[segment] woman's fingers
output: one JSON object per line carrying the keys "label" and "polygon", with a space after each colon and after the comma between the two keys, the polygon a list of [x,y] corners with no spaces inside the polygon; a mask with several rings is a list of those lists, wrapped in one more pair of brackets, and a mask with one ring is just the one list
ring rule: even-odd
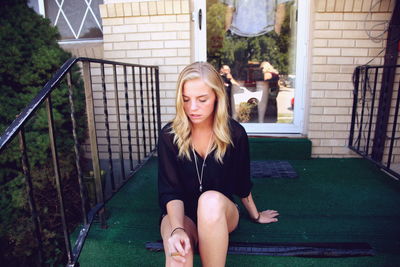
{"label": "woman's fingers", "polygon": [[180,235],[176,234],[170,238],[169,241],[170,250],[170,255],[173,259],[182,263],[186,261],[185,257],[188,252],[189,254],[190,247],[190,243],[189,238],[185,235]]}
{"label": "woman's fingers", "polygon": [[186,236],[186,238],[184,238],[184,242],[183,246],[185,253],[185,254],[189,253],[191,247],[189,238]]}
{"label": "woman's fingers", "polygon": [[276,222],[279,220],[275,217],[280,215],[279,214],[277,211],[273,210],[267,210],[260,213],[260,217],[259,222],[262,223],[267,223]]}

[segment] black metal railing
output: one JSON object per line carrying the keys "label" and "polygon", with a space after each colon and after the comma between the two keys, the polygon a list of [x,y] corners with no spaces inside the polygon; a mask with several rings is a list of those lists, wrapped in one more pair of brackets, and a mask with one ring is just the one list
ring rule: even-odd
{"label": "black metal railing", "polygon": [[353,80],[354,84],[354,91],[352,117],[349,141],[349,148],[365,158],[370,160],[389,173],[400,180],[400,133],[399,112],[400,96],[399,91],[400,85],[399,80],[399,76],[400,65],[392,66],[372,66],[364,65],[356,68],[354,74]]}
{"label": "black metal railing", "polygon": [[[13,141],[18,136],[20,147],[22,172],[26,182],[26,189],[33,225],[34,232],[37,242],[38,259],[39,265],[44,265],[42,246],[43,239],[37,205],[33,193],[35,189],[32,182],[31,169],[35,167],[30,165],[28,153],[30,144],[26,142],[25,135],[26,127],[45,102],[47,114],[52,163],[59,204],[66,253],[68,262],[66,266],[76,266],[86,237],[95,217],[98,216],[102,226],[106,227],[104,212],[105,208],[105,202],[115,194],[156,151],[158,133],[161,127],[160,114],[159,72],[158,66],[136,65],[89,58],[74,58],[66,61],[63,65],[30,103],[11,124],[0,138],[0,153],[5,153],[12,145]],[[52,94],[58,90],[61,83],[67,84],[68,88],[71,120],[71,129],[74,141],[75,165],[81,201],[81,207],[83,216],[81,229],[75,230],[79,232],[75,244],[71,246],[71,239],[65,207],[64,194],[62,184],[62,169],[57,148],[57,141],[64,136],[57,136],[52,99]],[[77,64],[80,68],[84,86],[86,110],[86,142],[81,145],[78,140],[73,87],[71,80],[71,71]],[[89,206],[88,191],[88,184],[84,181],[89,172],[93,178],[95,198],[93,203]],[[83,159],[88,159],[86,166],[82,165]],[[82,153],[82,148],[86,148],[86,153]]]}

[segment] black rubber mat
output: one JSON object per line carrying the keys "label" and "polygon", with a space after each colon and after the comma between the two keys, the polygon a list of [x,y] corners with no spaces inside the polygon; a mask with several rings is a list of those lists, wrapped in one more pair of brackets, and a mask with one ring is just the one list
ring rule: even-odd
{"label": "black rubber mat", "polygon": [[267,160],[261,161],[250,161],[251,177],[254,178],[299,178],[297,173],[288,161],[276,160]]}
{"label": "black rubber mat", "polygon": [[[373,248],[367,243],[255,243],[233,242],[229,242],[228,254],[253,255],[285,256],[312,257],[344,257],[367,256],[371,256],[375,255]],[[163,245],[161,241],[156,242],[146,242],[145,246],[148,250],[156,252],[163,251]]]}

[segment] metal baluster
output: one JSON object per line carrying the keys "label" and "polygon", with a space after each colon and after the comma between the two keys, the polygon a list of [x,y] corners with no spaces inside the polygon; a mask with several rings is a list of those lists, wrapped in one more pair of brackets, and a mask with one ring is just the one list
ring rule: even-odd
{"label": "metal baluster", "polygon": [[350,130],[349,141],[349,147],[353,147],[354,137],[354,130],[356,122],[357,117],[356,116],[358,104],[359,81],[360,75],[360,69],[358,66],[355,70],[354,79],[353,83],[354,83],[353,97],[353,101],[352,114]]}
{"label": "metal baluster", "polygon": [[142,67],[139,67],[140,88],[140,95],[141,105],[142,123],[142,129],[143,139],[144,153],[145,158],[147,154],[146,143],[146,139],[145,126],[144,109],[143,91],[143,86],[142,71]]}
{"label": "metal baluster", "polygon": [[42,252],[43,250],[42,242],[41,229],[40,218],[39,218],[34,197],[33,192],[32,178],[30,174],[30,167],[26,149],[26,145],[25,138],[24,128],[21,128],[19,135],[19,141],[20,145],[21,157],[22,166],[25,178],[26,187],[29,205],[31,213],[33,223],[34,227],[34,234],[37,240],[38,244],[38,262],[40,266],[44,265]]}
{"label": "metal baluster", "polygon": [[[394,120],[393,124],[391,137],[389,149],[389,153],[388,157],[387,168],[390,168],[391,164],[391,161],[393,152],[394,142],[396,138],[396,133],[398,133],[398,131],[396,131],[398,119],[400,104],[400,82],[398,87],[396,105],[395,109]],[[395,71],[395,68],[394,69]]]}
{"label": "metal baluster", "polygon": [[133,164],[132,151],[131,132],[130,123],[129,104],[128,90],[127,71],[127,67],[124,65],[123,69],[124,73],[124,82],[125,100],[126,118],[127,122],[127,126],[128,142],[129,156],[130,168],[130,172],[134,171],[133,170]]}
{"label": "metal baluster", "polygon": [[74,140],[74,144],[75,160],[77,170],[81,201],[81,206],[84,224],[87,224],[87,218],[86,213],[87,215],[86,205],[87,201],[86,200],[87,197],[85,193],[85,189],[83,181],[83,176],[82,169],[80,163],[79,143],[76,131],[77,127],[75,117],[75,109],[73,97],[73,93],[71,77],[71,72],[67,72],[67,80],[69,95],[70,109],[70,113],[72,124],[72,131]]}
{"label": "metal baluster", "polygon": [[109,124],[108,113],[108,109],[106,91],[106,86],[104,68],[104,63],[101,63],[101,75],[102,81],[103,95],[103,99],[104,111],[105,119],[106,135],[108,152],[109,160],[109,169],[111,184],[112,191],[115,192],[116,190],[114,176],[114,170],[112,158],[111,142]]}
{"label": "metal baluster", "polygon": [[151,70],[151,86],[152,102],[152,106],[153,124],[154,137],[155,149],[157,142],[157,136],[156,119],[155,101],[154,91],[154,87],[153,72],[153,67],[149,70]]}
{"label": "metal baluster", "polygon": [[362,95],[362,104],[360,120],[360,125],[358,139],[359,140],[358,144],[357,149],[360,150],[361,141],[363,125],[364,116],[366,92],[366,86],[367,88],[366,82],[367,84],[368,67],[365,68],[365,73],[363,82]]}
{"label": "metal baluster", "polygon": [[132,72],[133,90],[134,107],[135,119],[136,137],[136,141],[138,153],[138,162],[140,165],[141,161],[141,151],[140,147],[139,138],[140,134],[139,133],[139,127],[137,109],[137,101],[136,86],[135,67],[132,67]]}
{"label": "metal baluster", "polygon": [[47,99],[46,104],[48,119],[49,134],[53,163],[57,191],[60,207],[60,212],[66,250],[68,259],[68,263],[71,263],[73,259],[68,228],[65,214],[65,210],[62,190],[61,177],[58,159],[57,147],[56,146],[54,128],[54,123],[52,110],[51,95],[49,95]]}
{"label": "metal baluster", "polygon": [[[93,88],[91,76],[90,62],[84,60],[83,65],[83,73],[85,93],[86,112],[87,116],[88,128],[88,133],[89,137],[91,154],[96,191],[96,200],[97,204],[104,204],[104,197],[103,184],[99,158],[98,147],[96,131],[94,109],[94,105]],[[105,210],[104,208],[99,211],[99,218],[102,228],[107,228],[105,217]]]}
{"label": "metal baluster", "polygon": [[[120,162],[121,174],[122,181],[126,180],[125,179],[125,175],[124,158],[123,154],[122,137],[121,129],[120,110],[119,101],[118,88],[118,84],[116,66],[114,63],[113,67],[114,87],[114,95],[115,101],[117,121],[117,134],[119,149],[119,158]],[[120,186],[119,184],[118,187]]]}
{"label": "metal baluster", "polygon": [[147,108],[148,112],[147,117],[148,123],[149,141],[150,153],[152,150],[152,145],[151,128],[151,118],[150,101],[149,83],[148,74],[148,67],[145,68],[146,78],[146,86],[147,104]]}
{"label": "metal baluster", "polygon": [[373,122],[373,118],[375,102],[376,88],[378,76],[378,73],[379,69],[377,68],[375,68],[374,84],[373,89],[372,96],[372,100],[371,111],[369,121],[368,134],[366,148],[366,155],[370,154],[369,153],[369,149],[371,137],[372,127]]}
{"label": "metal baluster", "polygon": [[155,76],[156,88],[156,92],[157,110],[157,122],[158,134],[161,130],[161,112],[160,105],[161,107],[160,100],[160,96],[159,79],[159,69],[157,66],[155,69]]}

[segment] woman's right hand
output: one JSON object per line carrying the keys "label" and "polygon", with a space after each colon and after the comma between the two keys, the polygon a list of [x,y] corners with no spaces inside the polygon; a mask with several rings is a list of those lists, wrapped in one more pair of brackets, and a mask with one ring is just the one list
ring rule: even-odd
{"label": "woman's right hand", "polygon": [[168,240],[170,256],[175,260],[183,263],[186,261],[185,258],[186,254],[188,254],[191,246],[190,244],[190,240],[187,234],[184,230],[184,229],[179,228],[179,229],[174,230],[171,236]]}

